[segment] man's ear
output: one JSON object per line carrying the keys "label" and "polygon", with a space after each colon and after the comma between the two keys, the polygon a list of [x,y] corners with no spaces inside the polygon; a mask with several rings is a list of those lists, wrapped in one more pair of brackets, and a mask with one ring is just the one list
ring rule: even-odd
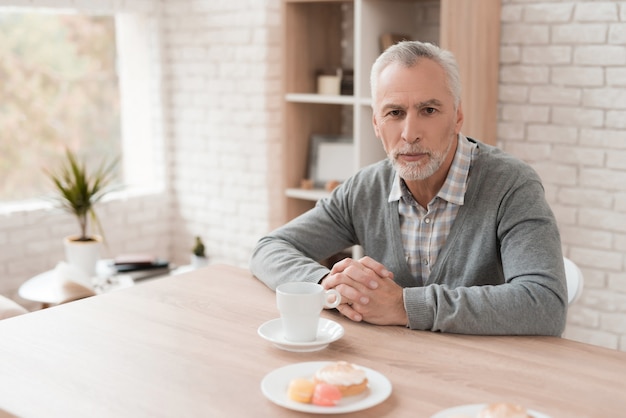
{"label": "man's ear", "polygon": [[372,122],[374,130],[376,137],[380,139],[381,138],[375,114],[374,110],[372,113]]}
{"label": "man's ear", "polygon": [[455,133],[458,134],[461,130],[463,124],[464,118],[464,116],[461,102],[460,101],[457,109],[456,122]]}

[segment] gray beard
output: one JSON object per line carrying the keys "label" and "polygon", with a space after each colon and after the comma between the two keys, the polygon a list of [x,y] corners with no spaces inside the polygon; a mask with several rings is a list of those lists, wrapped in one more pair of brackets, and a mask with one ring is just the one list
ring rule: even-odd
{"label": "gray beard", "polygon": [[[451,140],[448,146],[443,152],[437,152],[427,151],[418,146],[408,146],[396,151],[393,155],[388,155],[388,157],[399,176],[406,181],[411,181],[424,180],[434,175],[444,162],[446,157],[452,146],[452,142]],[[409,152],[418,152],[427,154],[428,161],[424,165],[422,162],[410,163],[400,163],[398,160],[398,154],[407,153]]]}
{"label": "gray beard", "polygon": [[393,157],[389,157],[390,161],[400,177],[406,181],[410,181],[423,180],[433,175],[439,168],[444,161],[429,153],[429,159],[425,166],[420,163],[410,163],[406,164],[398,162],[398,160]]}

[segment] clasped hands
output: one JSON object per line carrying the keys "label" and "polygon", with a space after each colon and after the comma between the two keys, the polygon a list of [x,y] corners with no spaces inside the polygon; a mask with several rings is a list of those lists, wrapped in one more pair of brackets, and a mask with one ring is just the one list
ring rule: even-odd
{"label": "clasped hands", "polygon": [[330,273],[320,282],[325,289],[336,289],[342,295],[342,302],[337,308],[343,315],[356,322],[364,321],[370,323],[380,325],[406,325],[408,320],[403,301],[403,288],[393,281],[393,273],[389,272],[382,264],[367,256],[357,260],[347,258],[340,261],[333,266]]}

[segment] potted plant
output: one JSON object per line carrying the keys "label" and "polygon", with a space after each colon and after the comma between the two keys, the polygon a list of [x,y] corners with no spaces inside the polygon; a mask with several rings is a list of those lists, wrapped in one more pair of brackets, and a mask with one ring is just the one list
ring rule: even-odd
{"label": "potted plant", "polygon": [[[101,225],[94,209],[95,205],[111,190],[110,184],[114,177],[114,170],[119,159],[115,159],[109,163],[103,162],[95,172],[89,173],[84,162],[78,160],[77,156],[70,150],[66,148],[65,159],[57,171],[45,170],[54,185],[57,194],[54,198],[59,204],[62,209],[75,216],[79,226],[79,234],[66,237],[64,239],[67,262],[81,269],[85,275],[89,285],[96,272],[96,264],[99,258],[100,247],[103,241],[103,235]],[[94,225],[94,234],[90,234],[89,221]]]}
{"label": "potted plant", "polygon": [[192,248],[191,263],[193,268],[197,268],[205,266],[208,264],[208,259],[205,252],[205,246],[200,236],[196,236],[194,245]]}

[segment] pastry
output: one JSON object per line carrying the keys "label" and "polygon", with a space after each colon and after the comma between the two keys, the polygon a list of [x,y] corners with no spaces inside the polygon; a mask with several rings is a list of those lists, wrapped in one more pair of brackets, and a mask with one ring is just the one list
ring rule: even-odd
{"label": "pastry", "polygon": [[288,388],[288,397],[293,400],[298,402],[305,403],[310,403],[312,400],[315,384],[311,381],[307,379],[302,378],[298,378],[290,381]]}
{"label": "pastry", "polygon": [[351,396],[359,394],[366,390],[368,382],[365,371],[357,367],[350,363],[343,361],[339,361],[327,365],[316,372],[314,376],[314,382],[319,383],[326,383],[337,387],[341,392],[343,396]]}
{"label": "pastry", "polygon": [[493,403],[488,405],[478,414],[477,418],[532,418],[532,416],[528,414],[526,409],[519,405],[508,403],[501,402],[499,403]]}
{"label": "pastry", "polygon": [[312,403],[319,406],[334,406],[342,399],[342,394],[340,390],[335,386],[329,384],[323,383],[317,383],[315,387],[312,399]]}

